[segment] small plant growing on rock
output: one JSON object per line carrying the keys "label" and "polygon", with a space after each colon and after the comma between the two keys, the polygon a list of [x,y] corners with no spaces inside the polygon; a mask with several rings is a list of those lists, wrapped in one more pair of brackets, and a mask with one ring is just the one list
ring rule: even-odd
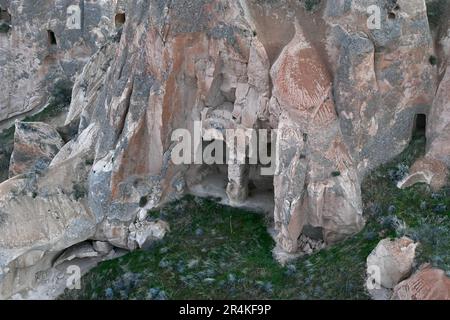
{"label": "small plant growing on rock", "polygon": [[87,193],[86,189],[83,185],[76,183],[73,186],[73,194],[76,201],[80,200],[81,199],[86,197]]}
{"label": "small plant growing on rock", "polygon": [[333,177],[337,177],[341,176],[341,172],[339,171],[336,171],[332,172],[332,174]]}
{"label": "small plant growing on rock", "polygon": [[321,3],[321,0],[305,0],[304,7],[305,5],[305,9],[309,12],[313,12],[316,11],[319,7]]}

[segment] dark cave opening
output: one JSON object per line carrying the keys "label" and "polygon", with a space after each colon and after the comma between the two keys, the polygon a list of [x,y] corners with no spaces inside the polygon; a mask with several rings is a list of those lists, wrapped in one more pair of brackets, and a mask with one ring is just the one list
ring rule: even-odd
{"label": "dark cave opening", "polygon": [[125,13],[118,13],[117,15],[116,13],[115,20],[115,27],[118,28],[122,27],[124,24],[126,20],[126,18]]}
{"label": "dark cave opening", "polygon": [[423,136],[426,134],[427,116],[424,114],[416,114],[414,121],[413,134],[413,136]]}
{"label": "dark cave opening", "polygon": [[8,11],[7,9],[4,9],[0,7],[0,21],[7,23],[10,23],[11,21],[11,16]]}
{"label": "dark cave opening", "polygon": [[52,30],[47,30],[47,36],[49,45],[57,45],[57,40],[55,34]]}
{"label": "dark cave opening", "polygon": [[[211,197],[219,199],[225,203],[229,203],[230,199],[227,193],[227,187],[230,181],[230,169],[233,170],[227,160],[227,145],[224,140],[218,143],[223,146],[223,163],[204,164],[191,166],[190,172],[188,175],[191,182],[189,188],[192,194],[202,197]],[[267,168],[271,165],[254,164],[250,164],[250,160],[246,157],[245,169],[242,171],[241,182],[242,191],[247,194],[240,202],[234,202],[234,206],[263,212],[269,215],[273,214],[274,202],[274,192],[273,175],[262,175],[262,168]],[[217,139],[212,141],[203,141],[202,151],[214,142],[217,143]],[[271,144],[268,142],[268,154],[270,157]],[[237,176],[235,182],[240,180]],[[247,193],[243,190],[247,189]]]}

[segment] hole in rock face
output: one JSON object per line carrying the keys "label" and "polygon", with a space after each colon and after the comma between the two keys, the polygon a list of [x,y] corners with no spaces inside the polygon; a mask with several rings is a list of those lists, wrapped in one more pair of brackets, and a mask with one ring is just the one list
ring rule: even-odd
{"label": "hole in rock face", "polygon": [[432,66],[436,66],[438,64],[438,60],[436,56],[432,55],[429,57],[429,61]]}
{"label": "hole in rock face", "polygon": [[117,15],[116,13],[115,20],[115,27],[118,28],[122,27],[124,24],[126,20],[126,18],[125,13],[118,13]]}
{"label": "hole in rock face", "polygon": [[417,114],[415,117],[413,133],[413,135],[420,136],[425,135],[426,132],[427,118],[425,114]]}
{"label": "hole in rock face", "polygon": [[52,30],[47,30],[47,34],[48,40],[49,45],[57,45],[57,40],[55,34]]}
{"label": "hole in rock face", "polygon": [[2,8],[1,6],[0,9],[0,21],[7,23],[10,23],[11,21],[11,16],[7,10]]}
{"label": "hole in rock face", "polygon": [[388,15],[388,18],[392,20],[396,18],[396,14],[394,12],[390,12]]}

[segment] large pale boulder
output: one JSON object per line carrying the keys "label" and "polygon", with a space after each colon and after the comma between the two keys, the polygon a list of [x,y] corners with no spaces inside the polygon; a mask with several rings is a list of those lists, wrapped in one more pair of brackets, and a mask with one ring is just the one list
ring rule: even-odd
{"label": "large pale boulder", "polygon": [[397,186],[400,188],[407,188],[415,184],[420,183],[425,183],[431,186],[432,190],[439,190],[447,184],[448,174],[448,169],[446,164],[439,160],[427,158],[420,158],[411,166],[409,174],[402,180],[398,182]]}
{"label": "large pale boulder", "polygon": [[367,258],[367,267],[371,274],[374,270],[373,278],[376,284],[385,288],[390,289],[394,288],[398,283],[409,275],[412,269],[417,244],[412,240],[406,237],[401,237],[403,238],[393,240],[391,239],[384,239],[380,241],[376,247]]}

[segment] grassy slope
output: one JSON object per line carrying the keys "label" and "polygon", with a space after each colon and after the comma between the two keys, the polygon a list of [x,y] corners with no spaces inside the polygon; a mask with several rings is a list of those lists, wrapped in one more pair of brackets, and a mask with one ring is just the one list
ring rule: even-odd
{"label": "grassy slope", "polygon": [[[133,252],[118,259],[102,263],[82,278],[82,290],[66,292],[60,299],[250,299],[368,299],[364,287],[365,259],[381,238],[406,234],[421,241],[418,261],[429,261],[445,270],[450,271],[450,212],[443,209],[443,205],[450,207],[450,189],[432,195],[427,186],[421,185],[405,190],[398,190],[390,177],[398,175],[398,164],[408,165],[424,151],[424,138],[416,138],[408,149],[392,163],[380,168],[365,180],[363,187],[365,210],[368,220],[366,227],[361,233],[337,245],[299,260],[283,268],[272,259],[271,252],[274,244],[267,232],[264,217],[257,214],[216,204],[213,200],[187,197],[149,215],[153,218],[163,218],[170,222],[172,231],[163,241],[156,244],[150,249]],[[406,222],[406,228],[402,227],[401,221]]]}

